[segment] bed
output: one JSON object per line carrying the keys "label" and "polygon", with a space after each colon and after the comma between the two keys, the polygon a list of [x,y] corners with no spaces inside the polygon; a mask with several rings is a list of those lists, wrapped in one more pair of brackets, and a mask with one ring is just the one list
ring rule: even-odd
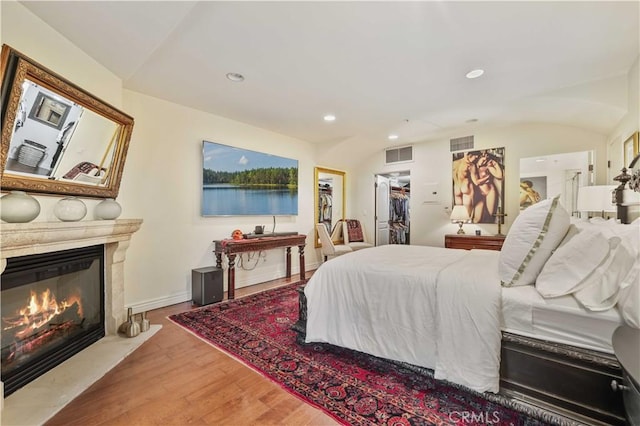
{"label": "bed", "polygon": [[[304,343],[321,342],[344,347],[431,371],[434,377],[504,401],[520,401],[540,418],[549,412],[587,423],[624,424],[624,412],[621,395],[611,387],[612,379],[621,382],[622,374],[611,347],[612,332],[627,319],[633,322],[636,314],[617,302],[629,299],[629,288],[620,291],[622,281],[638,285],[637,241],[630,229],[638,230],[638,223],[617,229],[613,223],[599,224],[588,222],[572,226],[556,204],[552,213],[540,206],[541,226],[533,235],[545,234],[546,244],[537,237],[533,243],[538,259],[525,249],[526,265],[537,265],[539,282],[528,283],[532,274],[517,266],[510,282],[504,266],[510,257],[522,261],[515,243],[504,242],[509,253],[481,250],[460,250],[421,246],[382,246],[351,253],[326,262],[316,271],[300,294],[300,320],[295,327]],[[577,246],[593,251],[603,238],[611,246],[603,259],[587,274],[584,266],[572,269],[564,256],[580,256],[574,263],[591,262],[603,253],[583,254]],[[615,298],[599,287],[584,287],[599,272],[617,283]],[[516,232],[519,238],[530,230],[531,223],[514,224],[510,232]],[[586,248],[583,241],[591,234],[596,234],[599,242]],[[617,260],[612,269],[612,240],[616,243]],[[556,213],[563,225],[554,229],[553,219]],[[552,297],[543,297],[542,293],[555,293]],[[624,239],[625,250],[617,248]],[[560,284],[549,278],[558,276]],[[578,279],[581,285],[569,284]],[[597,295],[599,306],[593,305]]]}

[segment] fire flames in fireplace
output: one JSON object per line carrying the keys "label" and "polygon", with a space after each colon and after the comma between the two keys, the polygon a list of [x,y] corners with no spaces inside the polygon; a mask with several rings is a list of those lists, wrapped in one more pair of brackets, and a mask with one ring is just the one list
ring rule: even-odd
{"label": "fire flames in fireplace", "polygon": [[105,279],[104,244],[9,258],[0,283],[0,313],[0,367],[5,397],[9,395],[78,353],[105,336]]}
{"label": "fire flames in fireplace", "polygon": [[3,361],[11,361],[16,355],[32,352],[47,343],[68,332],[78,324],[82,322],[83,314],[81,299],[79,295],[72,295],[65,300],[57,301],[55,296],[49,288],[38,295],[35,291],[31,290],[29,299],[26,305],[17,311],[14,316],[2,317],[3,323],[3,333],[12,332],[15,340],[11,347],[9,356],[3,357]]}

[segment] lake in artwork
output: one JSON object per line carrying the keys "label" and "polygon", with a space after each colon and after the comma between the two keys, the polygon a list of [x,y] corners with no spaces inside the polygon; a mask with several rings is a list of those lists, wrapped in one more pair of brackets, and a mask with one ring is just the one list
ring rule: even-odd
{"label": "lake in artwork", "polygon": [[203,140],[202,203],[202,216],[266,215],[298,215],[298,164],[297,160],[211,142]]}
{"label": "lake in artwork", "polygon": [[255,188],[241,187],[225,184],[203,185],[202,216],[258,215],[297,215],[298,197],[297,190],[291,190],[287,188]]}

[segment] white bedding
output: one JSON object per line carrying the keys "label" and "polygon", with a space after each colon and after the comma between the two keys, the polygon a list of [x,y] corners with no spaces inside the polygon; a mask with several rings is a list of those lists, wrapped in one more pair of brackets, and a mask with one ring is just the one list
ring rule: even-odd
{"label": "white bedding", "polygon": [[434,369],[436,377],[458,383],[479,391],[498,392],[500,337],[500,280],[497,274],[498,252],[475,250],[471,251],[446,249],[434,247],[393,245],[377,247],[340,256],[322,265],[314,274],[305,287],[307,302],[306,342],[325,342],[382,357]]}
{"label": "white bedding", "polygon": [[615,329],[623,323],[622,317],[616,308],[598,312],[591,312],[582,307],[572,295],[544,299],[532,285],[512,288],[503,288],[502,293],[502,327],[504,331],[535,338],[613,354],[611,338]]}

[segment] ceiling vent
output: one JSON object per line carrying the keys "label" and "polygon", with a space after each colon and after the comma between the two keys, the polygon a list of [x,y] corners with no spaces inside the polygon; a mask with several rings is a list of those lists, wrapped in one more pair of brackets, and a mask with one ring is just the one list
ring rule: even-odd
{"label": "ceiling vent", "polygon": [[474,145],[474,136],[472,135],[463,137],[450,139],[450,152],[456,151],[473,149]]}
{"label": "ceiling vent", "polygon": [[393,148],[385,150],[385,164],[391,164],[403,162],[408,162],[413,161],[413,157],[412,146],[405,146],[407,147]]}

